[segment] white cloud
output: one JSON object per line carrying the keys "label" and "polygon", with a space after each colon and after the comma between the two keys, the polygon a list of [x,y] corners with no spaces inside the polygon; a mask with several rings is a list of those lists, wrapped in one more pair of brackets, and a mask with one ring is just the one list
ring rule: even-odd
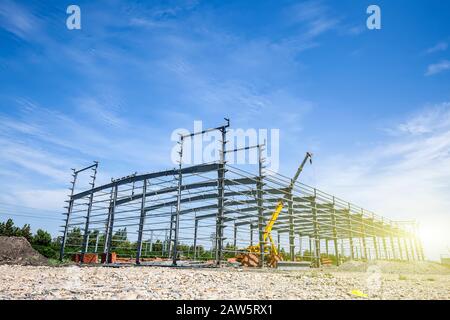
{"label": "white cloud", "polygon": [[442,104],[425,110],[420,113],[413,116],[406,121],[398,125],[393,132],[396,132],[402,134],[411,134],[415,135],[428,133],[439,130],[448,126],[450,126],[450,114],[445,111],[450,109],[450,103],[442,103]]}
{"label": "white cloud", "polygon": [[434,259],[439,259],[439,254],[445,252],[445,246],[450,244],[450,236],[448,232],[450,225],[450,200],[448,196],[450,192],[450,103],[443,104],[428,108],[393,128],[398,133],[377,147],[359,150],[353,154],[340,154],[323,163],[315,163],[324,168],[315,168],[320,172],[317,179],[317,184],[321,189],[330,190],[345,199],[349,200],[381,215],[396,220],[405,220],[417,219],[420,223],[423,230],[435,236],[423,239],[427,256]]}
{"label": "white cloud", "polygon": [[443,51],[447,50],[448,46],[449,45],[445,42],[439,42],[439,43],[432,47],[427,49],[425,52],[427,54],[431,54],[436,52]]}
{"label": "white cloud", "polygon": [[[30,190],[26,190],[18,191],[14,192],[15,199],[13,203],[19,203],[23,206],[35,209],[39,209],[47,211],[52,210],[62,212],[69,194],[67,189],[32,189]],[[60,218],[59,216],[56,217]]]}
{"label": "white cloud", "polygon": [[5,0],[0,3],[0,26],[6,30],[23,39],[27,40],[33,37],[39,29],[39,23],[36,17],[28,12],[26,9],[14,2],[9,0]]}
{"label": "white cloud", "polygon": [[427,76],[432,76],[450,69],[450,61],[446,60],[444,60],[438,63],[429,65],[425,74]]}
{"label": "white cloud", "polygon": [[126,122],[123,117],[120,116],[117,111],[121,107],[116,103],[115,99],[109,98],[104,102],[92,97],[86,97],[78,100],[76,102],[80,110],[87,114],[89,118],[95,121],[103,122],[109,125],[118,127],[122,127],[126,125]]}
{"label": "white cloud", "polygon": [[300,32],[303,34],[299,36],[305,40],[310,40],[334,28],[339,24],[339,20],[330,12],[329,8],[320,1],[314,1],[310,0],[310,1],[303,2],[293,5],[286,10],[287,22],[291,24],[301,26]]}
{"label": "white cloud", "polygon": [[61,159],[53,156],[47,152],[44,151],[37,148],[30,147],[21,142],[2,138],[0,136],[0,147],[2,150],[2,158],[0,164],[6,165],[5,164],[9,163],[14,165],[51,178],[57,181],[66,181],[69,175],[66,169],[69,165]]}

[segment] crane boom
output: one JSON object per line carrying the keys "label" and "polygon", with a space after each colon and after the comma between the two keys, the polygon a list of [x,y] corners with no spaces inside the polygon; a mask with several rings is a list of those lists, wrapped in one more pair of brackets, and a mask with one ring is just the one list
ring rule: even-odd
{"label": "crane boom", "polygon": [[278,251],[273,240],[271,236],[271,232],[274,225],[276,221],[284,206],[284,201],[287,199],[304,167],[308,160],[309,160],[312,165],[312,153],[307,152],[304,159],[300,165],[293,179],[292,179],[288,188],[288,193],[284,197],[280,199],[277,205],[275,210],[265,228],[263,236],[263,242],[265,243],[268,237],[270,241],[272,253],[277,256],[278,255]]}
{"label": "crane boom", "polygon": [[308,152],[307,152],[304,159],[300,165],[293,179],[292,179],[288,189],[290,191],[292,190],[299,176],[303,170],[304,167],[307,161],[309,160],[312,165],[312,153]]}
{"label": "crane boom", "polygon": [[[272,267],[276,267],[278,261],[282,260],[282,256],[279,256],[277,248],[275,243],[271,235],[272,228],[277,220],[279,215],[284,207],[285,202],[289,199],[295,184],[303,169],[308,160],[312,163],[312,153],[307,152],[304,159],[300,165],[296,173],[290,183],[287,190],[285,196],[280,198],[274,211],[264,230],[262,242],[257,245],[252,245],[247,248],[248,252],[260,254],[269,251],[268,265]],[[266,245],[268,239],[270,243],[270,252],[268,247]],[[262,247],[263,252],[260,252]]]}

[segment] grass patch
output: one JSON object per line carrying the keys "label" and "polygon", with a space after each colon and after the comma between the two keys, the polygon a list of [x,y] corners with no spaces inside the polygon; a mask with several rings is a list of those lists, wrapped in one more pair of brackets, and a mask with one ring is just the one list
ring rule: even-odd
{"label": "grass patch", "polygon": [[51,266],[60,266],[72,264],[74,263],[71,260],[67,259],[63,259],[63,261],[61,261],[58,259],[54,259],[50,258],[49,260],[48,258],[48,264]]}
{"label": "grass patch", "polygon": [[407,277],[404,275],[399,275],[399,280],[407,280]]}

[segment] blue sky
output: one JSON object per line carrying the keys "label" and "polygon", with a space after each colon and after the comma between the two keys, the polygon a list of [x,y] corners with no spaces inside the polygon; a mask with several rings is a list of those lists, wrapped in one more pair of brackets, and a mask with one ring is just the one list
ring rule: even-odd
{"label": "blue sky", "polygon": [[[393,219],[418,219],[422,225],[427,253],[434,259],[449,246],[450,136],[450,3],[442,1],[172,1],[75,1],[81,8],[82,30],[66,29],[66,8],[72,1],[20,1],[0,0],[0,203],[1,219],[15,211],[18,225],[29,221],[34,228],[43,227],[56,233],[60,211],[66,198],[70,169],[100,160],[100,182],[136,171],[147,172],[170,167],[171,133],[176,128],[192,128],[194,120],[202,120],[205,126],[219,125],[224,116],[231,117],[233,128],[281,129],[281,173],[291,176],[306,150],[316,154],[314,165],[304,172],[303,181]],[[366,29],[366,8],[371,4],[379,4],[382,14],[382,30]],[[36,214],[36,207],[44,218],[24,217]]]}

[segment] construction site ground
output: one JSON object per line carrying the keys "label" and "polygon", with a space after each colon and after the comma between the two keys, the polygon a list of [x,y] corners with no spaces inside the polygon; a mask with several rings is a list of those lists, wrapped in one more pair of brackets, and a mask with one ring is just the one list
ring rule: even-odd
{"label": "construction site ground", "polygon": [[368,263],[352,261],[338,267],[328,267],[295,271],[280,271],[272,269],[245,269],[229,267],[217,268],[199,268],[139,267],[131,266],[113,267],[68,265],[56,267],[40,266],[0,265],[0,299],[224,299],[398,299],[450,299],[450,269],[436,263],[424,262],[409,263],[403,262],[387,262],[381,261]]}

